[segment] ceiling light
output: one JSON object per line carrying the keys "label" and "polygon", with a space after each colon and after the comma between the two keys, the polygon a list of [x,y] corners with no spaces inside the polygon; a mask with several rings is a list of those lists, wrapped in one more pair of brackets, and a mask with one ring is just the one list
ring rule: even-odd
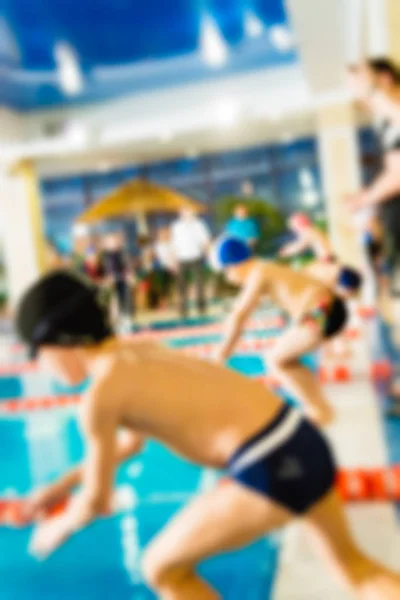
{"label": "ceiling light", "polygon": [[70,45],[65,42],[58,42],[55,47],[54,52],[54,57],[56,62],[58,79],[61,89],[68,95],[72,96],[76,95],[82,91],[84,86],[84,81],[82,72],[79,63],[78,57],[74,49]]}
{"label": "ceiling light", "polygon": [[15,63],[19,62],[21,57],[17,43],[15,37],[5,19],[0,15],[0,55],[3,59],[13,61],[11,62]]}
{"label": "ceiling light", "polygon": [[209,17],[204,17],[201,27],[200,41],[201,53],[205,62],[213,67],[221,67],[227,62],[229,53],[227,45],[213,19]]}
{"label": "ceiling light", "polygon": [[255,38],[260,37],[265,29],[263,22],[261,21],[259,17],[255,15],[252,11],[248,10],[245,15],[245,20],[244,27],[246,35],[250,37]]}
{"label": "ceiling light", "polygon": [[281,52],[286,52],[294,48],[294,41],[292,33],[287,26],[281,25],[277,25],[269,28],[269,33],[272,44]]}

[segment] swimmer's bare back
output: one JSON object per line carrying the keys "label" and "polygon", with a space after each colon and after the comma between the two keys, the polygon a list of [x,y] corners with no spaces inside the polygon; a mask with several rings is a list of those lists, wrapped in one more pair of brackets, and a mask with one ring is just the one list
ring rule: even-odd
{"label": "swimmer's bare back", "polygon": [[332,296],[332,292],[326,284],[303,271],[297,271],[288,266],[267,261],[259,260],[255,268],[262,269],[262,276],[265,281],[264,293],[279,307],[295,320],[299,319],[322,302],[329,300]]}
{"label": "swimmer's bare back", "polygon": [[328,287],[332,289],[335,289],[342,266],[338,262],[330,263],[316,260],[305,268],[302,272],[311,277],[323,283]]}
{"label": "swimmer's bare back", "polygon": [[223,468],[240,445],[275,417],[282,405],[282,401],[271,393],[259,382],[253,381],[235,372],[222,367],[149,342],[112,341],[98,358],[97,381],[93,387],[103,386],[102,393],[93,396],[92,401],[99,404],[95,409],[97,416],[102,412],[117,425],[123,425],[149,437],[157,439],[179,454],[196,463],[219,468]]}

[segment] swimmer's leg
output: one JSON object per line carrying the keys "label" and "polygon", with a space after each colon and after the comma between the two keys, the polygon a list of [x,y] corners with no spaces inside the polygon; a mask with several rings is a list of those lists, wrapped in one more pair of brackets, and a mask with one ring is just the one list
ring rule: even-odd
{"label": "swimmer's leg", "polygon": [[341,580],[362,600],[400,600],[400,575],[390,571],[380,564],[366,556],[357,546],[349,530],[342,506],[335,491],[332,491],[310,511],[305,519],[305,526],[316,544],[317,553],[327,560],[332,569]]}
{"label": "swimmer's leg", "polygon": [[161,534],[152,542],[146,553],[143,566],[146,579],[161,600],[217,600],[222,597],[197,575],[196,568],[199,562],[211,556],[245,546],[266,533],[286,524],[292,517],[291,513],[273,502],[235,482],[230,482],[199,497],[177,515]]}
{"label": "swimmer's leg", "polygon": [[312,421],[321,426],[329,424],[333,418],[334,414],[315,375],[300,363],[300,357],[306,353],[317,349],[322,344],[321,332],[307,325],[298,325],[292,327],[281,335],[273,351],[267,357],[267,362],[273,373],[277,375],[283,386],[297,399],[304,405],[306,414]]}

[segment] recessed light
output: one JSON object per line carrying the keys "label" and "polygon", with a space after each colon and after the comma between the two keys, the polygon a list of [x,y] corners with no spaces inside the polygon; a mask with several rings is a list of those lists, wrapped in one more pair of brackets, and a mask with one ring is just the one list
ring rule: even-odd
{"label": "recessed light", "polygon": [[205,62],[212,67],[221,67],[227,62],[229,53],[227,45],[214,21],[211,17],[205,17],[202,22],[200,40],[201,53]]}

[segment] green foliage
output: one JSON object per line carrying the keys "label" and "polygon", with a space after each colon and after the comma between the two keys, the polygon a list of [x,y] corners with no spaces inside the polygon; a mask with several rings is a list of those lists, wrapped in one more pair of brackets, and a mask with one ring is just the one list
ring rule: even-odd
{"label": "green foliage", "polygon": [[0,311],[4,310],[7,305],[8,301],[8,296],[6,292],[4,291],[5,292],[0,292]]}
{"label": "green foliage", "polygon": [[249,216],[255,219],[257,223],[260,235],[260,239],[256,247],[257,252],[263,255],[270,255],[276,251],[276,240],[286,231],[285,218],[281,211],[269,201],[259,197],[224,196],[218,199],[215,204],[216,220],[221,230],[223,230],[226,224],[232,217],[234,209],[237,204],[245,204],[248,208]]}

